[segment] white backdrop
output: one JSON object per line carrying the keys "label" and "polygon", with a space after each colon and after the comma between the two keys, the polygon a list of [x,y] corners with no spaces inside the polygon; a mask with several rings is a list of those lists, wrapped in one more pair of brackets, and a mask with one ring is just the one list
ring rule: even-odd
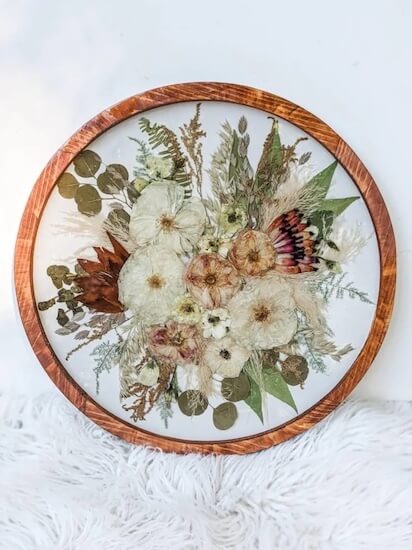
{"label": "white backdrop", "polygon": [[19,220],[31,188],[39,172],[54,152],[80,125],[106,107],[128,96],[152,87],[180,81],[209,80],[235,82],[265,89],[298,103],[330,124],[356,151],[374,176],[386,200],[395,228],[398,247],[399,273],[397,300],[393,322],[383,348],[370,371],[356,391],[359,396],[402,399],[412,399],[412,371],[409,358],[412,329],[410,279],[412,268],[412,215],[412,186],[409,165],[412,119],[412,78],[410,68],[412,48],[412,4],[407,0],[347,0],[343,2],[320,0],[287,2],[278,0],[210,0],[202,3],[191,0],[97,0],[62,2],[50,0],[0,0],[0,158],[2,195],[0,203],[0,390],[12,389],[21,393],[38,393],[53,388],[27,345],[14,309],[12,289],[12,254]]}

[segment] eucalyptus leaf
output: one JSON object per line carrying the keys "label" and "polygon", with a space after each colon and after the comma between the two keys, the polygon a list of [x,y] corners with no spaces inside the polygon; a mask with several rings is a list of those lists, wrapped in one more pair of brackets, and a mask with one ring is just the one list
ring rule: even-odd
{"label": "eucalyptus leaf", "polygon": [[84,319],[86,314],[84,311],[79,311],[73,315],[72,320],[74,322],[78,322]]}
{"label": "eucalyptus leaf", "polygon": [[233,378],[224,378],[221,383],[221,391],[222,395],[225,399],[229,401],[236,402],[241,400],[245,400],[248,396],[250,392],[250,383],[248,377],[244,373],[240,373],[239,377]]}
{"label": "eucalyptus leaf", "polygon": [[88,337],[89,333],[89,331],[88,330],[84,330],[77,333],[74,338],[77,340],[82,340]]}
{"label": "eucalyptus leaf", "polygon": [[73,332],[69,329],[65,327],[64,327],[57,329],[55,332],[55,334],[60,335],[68,335],[72,333]]}
{"label": "eucalyptus leaf", "polygon": [[297,408],[288,386],[284,380],[281,373],[275,368],[267,368],[262,370],[263,382],[264,388],[267,392],[275,397],[281,401],[289,405],[297,412]]}
{"label": "eucalyptus leaf", "polygon": [[45,311],[55,305],[55,300],[53,297],[52,299],[45,301],[38,302],[38,307],[39,311]]}
{"label": "eucalyptus leaf", "polygon": [[79,187],[76,193],[75,199],[79,212],[87,216],[93,216],[99,214],[102,208],[102,201],[98,192],[91,184],[86,184]]}
{"label": "eucalyptus leaf", "polygon": [[127,169],[123,165],[119,164],[112,164],[107,166],[105,172],[99,175],[97,179],[97,185],[99,189],[102,193],[109,194],[116,194],[120,192],[128,183],[128,177],[129,177]]}
{"label": "eucalyptus leaf", "polygon": [[73,161],[75,172],[80,176],[85,178],[94,176],[99,169],[101,164],[101,159],[98,154],[91,150],[84,150],[77,155]]}
{"label": "eucalyptus leaf", "polygon": [[283,362],[282,367],[282,376],[285,381],[288,385],[295,386],[299,385],[302,386],[304,382],[307,378],[309,373],[308,362],[304,357],[296,355],[291,355],[286,358]]}
{"label": "eucalyptus leaf", "polygon": [[253,410],[260,419],[263,424],[262,400],[262,397],[260,389],[257,383],[252,379],[254,378],[249,377],[250,391],[248,396],[244,400],[247,405]]}
{"label": "eucalyptus leaf", "polygon": [[110,211],[107,217],[107,221],[110,226],[118,227],[119,226],[127,232],[129,227],[130,219],[130,215],[123,209],[114,209]]}
{"label": "eucalyptus leaf", "polygon": [[238,416],[237,409],[233,402],[224,402],[215,408],[213,412],[213,421],[216,428],[220,430],[224,430],[228,429],[233,426]]}
{"label": "eucalyptus leaf", "polygon": [[69,318],[62,308],[59,308],[58,311],[56,319],[58,324],[61,326],[65,326],[69,321]]}
{"label": "eucalyptus leaf", "polygon": [[57,186],[59,193],[63,198],[70,199],[74,198],[78,188],[79,184],[76,178],[71,174],[65,171],[60,177],[57,182]]}
{"label": "eucalyptus leaf", "polygon": [[208,400],[200,391],[196,390],[186,390],[180,394],[177,400],[178,401],[178,405],[182,413],[188,416],[199,415],[203,413],[207,409],[208,405]]}
{"label": "eucalyptus leaf", "polygon": [[65,280],[66,276],[68,275],[70,271],[68,267],[64,265],[52,265],[47,268],[47,274],[51,279],[53,283],[56,288],[61,289]]}
{"label": "eucalyptus leaf", "polygon": [[339,216],[346,209],[355,201],[359,199],[356,195],[351,197],[332,199],[326,199],[322,201],[320,208],[322,210],[329,211],[333,213],[335,217]]}
{"label": "eucalyptus leaf", "polygon": [[137,199],[140,195],[140,192],[137,191],[133,185],[129,184],[126,189],[126,191],[129,201],[133,204]]}
{"label": "eucalyptus leaf", "polygon": [[[65,289],[60,289],[58,292],[58,296],[57,301],[60,302],[69,302],[73,300],[74,296],[73,292],[71,290]],[[68,307],[70,307],[69,304]]]}
{"label": "eucalyptus leaf", "polygon": [[76,331],[80,328],[80,325],[79,324],[72,321],[69,321],[65,326],[65,328],[69,329],[71,333],[75,332]]}

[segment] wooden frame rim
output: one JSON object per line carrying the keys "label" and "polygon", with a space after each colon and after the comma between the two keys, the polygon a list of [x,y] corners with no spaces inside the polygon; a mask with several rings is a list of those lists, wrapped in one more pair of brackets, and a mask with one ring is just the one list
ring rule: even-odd
{"label": "wooden frame rim", "polygon": [[[261,450],[281,442],[306,430],[322,419],[347,397],[365,374],[377,353],[387,332],[393,306],[396,277],[396,261],[395,238],[387,208],[375,182],[361,161],[350,147],[325,123],[307,111],[289,101],[267,92],[235,84],[199,82],[165,86],[135,95],[102,112],[84,125],[61,147],[44,168],[31,193],[22,218],[16,242],[14,270],[16,296],[21,317],[26,333],[34,352],[48,375],[65,396],[81,411],[101,427],[131,443],[140,443],[174,452],[227,453],[241,454]],[[158,435],[144,430],[112,415],[85,393],[69,374],[57,358],[46,337],[36,307],[32,277],[33,255],[37,232],[44,207],[58,179],[77,154],[100,135],[118,123],[145,111],[166,105],[189,101],[214,101],[235,103],[258,109],[290,122],[310,135],[330,152],[347,172],[358,188],[369,210],[375,229],[380,254],[380,289],[375,315],[368,337],[362,349],[348,371],[333,389],[312,407],[290,421],[278,427],[255,435],[224,441],[190,441]]]}

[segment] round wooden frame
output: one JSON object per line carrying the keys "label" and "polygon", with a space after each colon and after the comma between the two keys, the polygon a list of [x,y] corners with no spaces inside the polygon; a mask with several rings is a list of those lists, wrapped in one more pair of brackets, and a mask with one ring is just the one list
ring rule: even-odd
{"label": "round wooden frame", "polygon": [[[284,99],[263,91],[239,85],[219,83],[189,83],[165,86],[133,96],[100,113],[76,132],[57,152],[51,159],[36,182],[25,209],[18,233],[15,252],[15,285],[18,304],[23,324],[32,348],[46,372],[60,390],[79,410],[104,429],[132,443],[139,443],[175,452],[228,453],[241,454],[258,451],[279,443],[306,430],[322,419],[347,397],[365,374],[378,351],[386,334],[393,306],[396,276],[396,258],[394,234],[387,209],[377,186],[368,171],[353,151],[329,126],[307,111]],[[188,441],[156,435],[119,419],[105,410],[87,395],[71,377],[56,357],[45,335],[38,314],[34,296],[32,275],[33,253],[37,231],[44,207],[57,180],[78,153],[100,134],[129,117],[160,106],[187,101],[226,101],[260,109],[294,124],[309,134],[324,146],[343,166],[358,187],[367,205],[375,227],[379,247],[381,276],[379,295],[375,316],[366,343],[350,369],[333,390],[307,411],[284,425],[253,436],[225,441]]]}

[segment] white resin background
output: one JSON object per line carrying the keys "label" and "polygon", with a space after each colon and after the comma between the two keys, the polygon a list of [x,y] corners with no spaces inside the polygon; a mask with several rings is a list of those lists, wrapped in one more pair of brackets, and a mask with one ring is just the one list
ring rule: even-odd
{"label": "white resin background", "polygon": [[[311,371],[303,389],[296,387],[290,388],[300,415],[334,388],[351,366],[366,340],[374,316],[375,306],[346,298],[342,300],[331,300],[328,311],[328,321],[335,334],[335,341],[339,347],[349,343],[355,348],[338,363],[332,360],[327,361],[327,372],[319,373]],[[183,415],[174,404],[174,417],[169,420],[169,426],[166,430],[157,411],[153,410],[140,425],[145,429],[160,434],[187,439],[204,440],[229,439],[251,435],[273,428],[292,419],[296,414],[289,406],[268,395],[264,412],[265,421],[264,426],[250,408],[242,402],[238,403],[239,418],[231,429],[222,432],[213,426],[211,407],[201,416],[190,418]],[[55,289],[46,273],[47,266],[56,263],[63,263],[82,247],[102,244],[90,240],[90,236],[63,233],[56,228],[64,219],[65,214],[76,214],[77,210],[74,201],[63,199],[54,188],[43,214],[35,246],[33,278],[37,302],[55,295]],[[93,343],[76,353],[67,362],[64,357],[77,343],[72,336],[60,336],[55,334],[56,327],[54,310],[41,313],[41,320],[48,339],[64,367],[82,388],[105,409],[131,423],[129,413],[123,410],[119,398],[119,383],[117,369],[101,374],[100,391],[97,396],[93,360],[89,355],[93,348]],[[247,118],[250,137],[249,159],[255,169],[260,156],[263,143],[271,124],[266,113],[246,107],[220,102],[202,102],[201,119],[207,135],[204,141],[204,168],[209,167],[211,154],[217,146],[220,125],[225,119],[235,127],[242,114]],[[361,198],[348,208],[343,215],[347,225],[361,223],[364,233],[371,238],[355,261],[343,267],[348,273],[347,281],[352,281],[376,303],[379,287],[379,256],[374,228],[365,203]],[[132,117],[104,133],[87,147],[99,153],[105,164],[122,163],[132,175],[135,164],[136,144],[129,137],[143,137],[138,127],[138,117]],[[155,109],[142,114],[152,121],[160,122],[175,130],[193,116],[195,103],[183,103]],[[359,191],[343,168],[338,165],[328,197],[338,197],[360,195]],[[312,151],[310,164],[317,172],[335,160],[319,143],[310,138],[299,146],[298,152]],[[289,144],[305,134],[296,127],[279,118],[282,143]],[[101,214],[88,220],[103,223],[105,210]],[[207,175],[204,175],[204,184],[207,192]]]}

